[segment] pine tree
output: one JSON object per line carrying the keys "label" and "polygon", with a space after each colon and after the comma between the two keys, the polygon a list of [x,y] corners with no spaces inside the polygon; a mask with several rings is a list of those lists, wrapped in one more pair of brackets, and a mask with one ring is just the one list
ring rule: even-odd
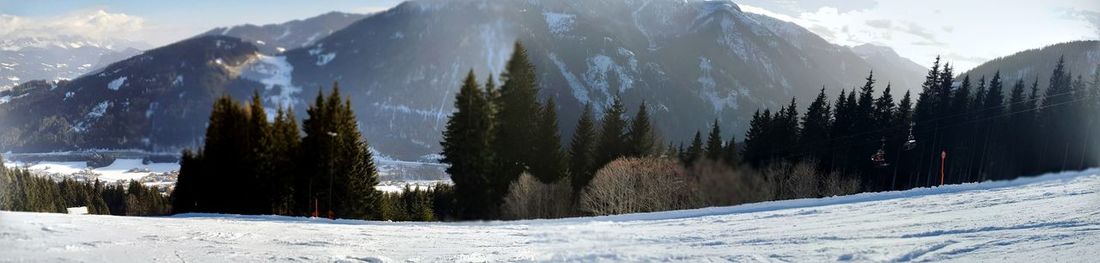
{"label": "pine tree", "polygon": [[830,151],[828,160],[820,160],[829,170],[840,171],[846,171],[847,169],[845,162],[849,151],[849,145],[851,142],[849,138],[849,131],[852,125],[852,109],[855,106],[847,101],[851,97],[847,95],[846,91],[842,89],[840,93],[834,102],[831,125],[829,131],[829,135],[830,141],[828,145]]}
{"label": "pine tree", "polygon": [[630,148],[626,151],[628,156],[639,157],[653,155],[656,150],[657,140],[651,124],[651,120],[648,113],[646,103],[643,101],[639,106],[638,110],[635,116],[632,120],[631,125],[627,133],[627,138],[625,147]]}
{"label": "pine tree", "polygon": [[771,114],[769,110],[765,110],[762,114],[759,110],[755,112],[750,123],[750,127],[746,134],[745,141],[745,147],[742,154],[744,161],[754,167],[761,167],[770,154],[769,149],[770,145],[768,139],[771,132]]}
{"label": "pine tree", "polygon": [[296,209],[296,194],[297,176],[299,172],[297,161],[301,159],[301,137],[296,118],[292,109],[284,109],[280,105],[276,113],[276,117],[270,131],[271,145],[271,164],[273,168],[273,176],[270,191],[272,195],[271,202],[271,209],[275,214],[292,215],[299,213]]}
{"label": "pine tree", "polygon": [[826,148],[829,136],[830,122],[830,106],[827,100],[824,87],[823,86],[817,97],[810,105],[802,119],[801,125],[803,130],[797,142],[801,151],[809,154],[809,156],[822,162],[827,156]]}
{"label": "pine tree", "polygon": [[561,148],[561,138],[557,123],[556,104],[553,98],[549,98],[538,115],[539,119],[536,131],[535,157],[536,161],[530,164],[531,168],[531,173],[540,181],[544,183],[554,183],[565,176],[565,157]]}
{"label": "pine tree", "polygon": [[311,105],[307,111],[309,115],[303,125],[306,134],[302,143],[305,161],[309,166],[305,170],[311,179],[311,192],[320,212],[340,218],[381,219],[380,195],[374,188],[378,182],[377,171],[368,145],[359,132],[355,116],[351,108],[350,100],[344,100],[340,94],[338,85],[334,83],[331,94],[326,98],[321,98],[323,94],[318,95],[317,103]]}
{"label": "pine tree", "polygon": [[1015,83],[1010,93],[1008,108],[1009,116],[1008,124],[1017,128],[1007,131],[1007,137],[1010,142],[1016,142],[1020,148],[1012,149],[1009,165],[1014,165],[1013,170],[1018,171],[1009,176],[1015,177],[1023,175],[1024,165],[1023,164],[1030,161],[1030,155],[1025,148],[1026,141],[1033,139],[1028,136],[1026,130],[1029,127],[1022,127],[1031,123],[1026,119],[1031,116],[1026,112],[1027,108],[1027,95],[1025,94],[1026,86],[1023,79],[1018,79]]}
{"label": "pine tree", "polygon": [[722,156],[724,163],[732,167],[736,167],[737,163],[740,161],[738,153],[737,145],[735,140],[735,136],[731,136],[731,137],[724,147]]}
{"label": "pine tree", "polygon": [[852,139],[855,143],[850,147],[852,151],[848,158],[848,165],[862,177],[864,187],[868,186],[874,176],[870,162],[864,161],[870,154],[875,152],[880,145],[877,143],[881,138],[881,134],[870,133],[868,132],[877,130],[874,117],[875,106],[874,103],[874,90],[875,80],[872,72],[867,77],[864,85],[860,88],[858,101],[855,105],[852,127],[849,131],[849,134],[868,134],[864,136],[856,136]]}
{"label": "pine tree", "polygon": [[1072,100],[1070,75],[1065,68],[1064,57],[1060,57],[1050,77],[1049,84],[1042,102],[1042,111],[1039,118],[1042,122],[1039,136],[1047,139],[1040,145],[1044,146],[1043,162],[1042,171],[1058,171],[1064,168],[1067,161],[1066,154],[1069,150],[1071,142],[1064,137],[1070,133],[1068,125],[1072,120],[1065,118],[1069,114],[1067,104]]}
{"label": "pine tree", "polygon": [[626,147],[626,140],[624,131],[626,127],[626,122],[624,119],[625,107],[620,97],[616,96],[613,101],[612,105],[607,110],[602,120],[598,143],[595,151],[596,161],[594,167],[598,169],[618,158],[626,155],[625,151]]}
{"label": "pine tree", "polygon": [[[872,118],[877,127],[891,127],[894,122],[896,107],[895,102],[891,94],[891,84],[888,84],[886,88],[882,92],[879,98],[876,99],[874,105],[874,112]],[[889,129],[886,134],[883,134],[879,137],[894,136],[900,131],[896,129]]]}
{"label": "pine tree", "polygon": [[[953,146],[951,150],[954,156],[960,156],[964,158],[952,158],[953,165],[949,167],[970,167],[966,161],[972,157],[973,153],[972,144],[975,126],[972,122],[972,118],[969,113],[973,105],[971,103],[971,81],[969,75],[963,77],[961,85],[954,92],[950,106],[950,117],[945,121],[954,128],[947,130],[946,141],[950,142]],[[962,173],[969,177],[970,172],[964,168]],[[978,93],[983,93],[986,91],[982,90]]]}
{"label": "pine tree", "polygon": [[595,170],[593,158],[594,156],[593,148],[595,145],[596,134],[592,114],[592,105],[586,104],[577,124],[571,141],[569,154],[571,159],[570,164],[570,174],[574,192],[579,192],[582,188],[586,186],[591,179]]}
{"label": "pine tree", "polygon": [[494,134],[492,143],[496,168],[491,179],[495,190],[493,198],[499,204],[492,207],[498,207],[501,199],[506,194],[511,183],[517,179],[520,173],[528,169],[536,159],[534,146],[536,136],[537,118],[531,118],[531,114],[539,112],[540,106],[537,100],[538,88],[535,70],[528,58],[526,49],[518,41],[514,46],[514,51],[506,66],[505,71],[502,75],[504,83],[500,90],[500,95],[494,103],[497,108],[494,118]]}
{"label": "pine tree", "polygon": [[243,205],[246,214],[271,214],[271,207],[272,193],[270,189],[272,182],[271,174],[275,173],[275,167],[272,166],[271,146],[274,142],[270,136],[270,125],[267,120],[267,116],[258,90],[254,90],[252,100],[248,105],[248,121],[246,145],[248,153],[245,162],[251,169],[249,178],[244,179],[251,182],[238,192],[243,194],[238,198],[246,200]]}
{"label": "pine tree", "polygon": [[769,144],[773,146],[772,156],[767,159],[771,160],[784,159],[790,162],[795,162],[799,156],[797,153],[797,147],[790,143],[798,140],[800,131],[799,122],[799,112],[798,114],[796,99],[792,97],[788,106],[781,109],[775,116],[771,124],[772,134]]}
{"label": "pine tree", "polygon": [[721,160],[724,149],[723,148],[723,141],[721,137],[721,133],[719,124],[717,119],[715,119],[713,124],[712,124],[710,133],[708,135],[705,148],[705,155],[708,159],[715,160]]}
{"label": "pine tree", "polygon": [[701,132],[697,131],[690,145],[686,151],[684,162],[689,165],[693,163],[703,157],[705,149],[701,137]]}
{"label": "pine tree", "polygon": [[[896,145],[903,145],[908,142],[910,132],[912,131],[913,105],[910,91],[906,91],[898,105],[894,118],[895,122],[892,126],[907,129],[906,134],[899,142],[895,142]],[[909,178],[912,172],[914,155],[910,153],[910,150],[904,150],[898,157],[893,172],[891,190],[904,189],[908,187],[907,182],[910,182]]]}
{"label": "pine tree", "polygon": [[918,187],[923,185],[927,182],[927,178],[931,176],[931,171],[919,168],[931,167],[930,159],[925,156],[931,156],[938,152],[939,148],[935,145],[937,128],[940,124],[935,121],[938,116],[937,108],[939,104],[936,100],[941,75],[940,64],[941,58],[937,56],[922,85],[922,89],[917,98],[916,104],[914,108],[913,117],[914,126],[913,132],[916,139],[920,144],[914,155],[919,157],[916,171],[912,173],[911,179],[908,183],[909,187]]}
{"label": "pine tree", "polygon": [[[490,145],[491,132],[491,105],[485,96],[491,93],[482,91],[477,84],[473,71],[471,70],[456,96],[455,103],[456,110],[450,117],[443,133],[442,152],[443,158],[442,162],[450,164],[446,171],[454,182],[459,216],[463,218],[487,218],[491,212],[489,208],[495,203],[492,199],[490,174],[493,164]],[[489,84],[493,83],[490,78]]]}
{"label": "pine tree", "polygon": [[202,153],[204,157],[202,170],[198,172],[203,180],[196,183],[204,189],[197,192],[202,193],[198,198],[199,211],[208,212],[242,213],[242,209],[247,203],[241,194],[251,183],[249,179],[253,174],[250,165],[243,159],[251,153],[246,140],[247,117],[242,106],[228,95],[224,95],[215,102],[207,132],[206,139]]}
{"label": "pine tree", "polygon": [[981,154],[978,177],[974,178],[967,178],[967,181],[983,181],[991,176],[998,176],[1003,173],[999,168],[1000,164],[997,161],[1002,159],[1003,145],[1000,141],[1004,122],[1002,117],[1003,111],[1003,99],[1004,95],[1002,79],[998,70],[989,83],[989,88],[981,105],[980,120],[980,124],[985,127],[984,135],[981,137],[983,141],[980,148]]}

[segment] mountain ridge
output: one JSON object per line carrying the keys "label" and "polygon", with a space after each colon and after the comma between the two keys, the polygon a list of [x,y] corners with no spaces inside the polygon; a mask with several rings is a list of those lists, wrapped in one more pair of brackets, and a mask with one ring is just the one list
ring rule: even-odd
{"label": "mountain ridge", "polygon": [[[788,39],[754,15],[743,13],[731,2],[653,0],[613,2],[468,1],[450,2],[414,1],[365,17],[309,45],[275,54],[267,53],[252,40],[200,37],[205,40],[191,51],[180,50],[172,53],[205,52],[221,49],[216,39],[250,48],[233,59],[239,68],[236,74],[225,74],[207,60],[199,76],[184,75],[180,90],[232,91],[231,95],[244,99],[253,89],[262,91],[266,107],[289,106],[304,116],[304,101],[338,81],[352,100],[365,136],[379,152],[404,160],[420,159],[437,153],[440,130],[452,110],[451,100],[467,70],[473,69],[482,80],[499,75],[515,41],[522,41],[538,71],[542,98],[557,98],[564,137],[568,138],[583,103],[593,103],[600,113],[616,94],[623,97],[631,109],[644,100],[651,105],[658,129],[674,143],[719,118],[726,136],[742,134],[753,110],[783,106],[795,95],[804,106],[824,84],[830,94],[860,86],[875,64],[859,57],[847,47],[833,45],[814,35]],[[196,115],[177,128],[193,135],[139,129],[145,134],[111,135],[96,147],[122,147],[109,142],[127,141],[127,147],[169,149],[194,146],[210,105],[184,107]],[[130,84],[135,79],[158,79],[154,83],[173,88],[174,79],[135,69],[125,73]],[[101,102],[93,101],[61,117],[73,125]],[[9,92],[11,102],[0,104],[0,115],[15,105],[27,105],[23,93]],[[20,132],[40,129],[45,121],[19,120]],[[894,83],[895,92],[914,88],[917,82],[881,80]],[[42,151],[50,147],[17,147],[0,142],[0,148]],[[106,86],[121,76],[87,77]],[[135,118],[133,126],[146,127],[153,118]],[[61,101],[66,94],[43,92],[54,97],[39,101]],[[875,69],[876,76],[888,76],[898,69]],[[23,89],[50,89],[41,82]],[[212,84],[191,81],[209,76]],[[11,130],[0,129],[0,136],[13,136]],[[924,74],[895,73],[918,79]],[[57,84],[68,89],[78,88],[68,82]],[[160,90],[150,85],[135,89]],[[149,144],[134,143],[148,137]]]}

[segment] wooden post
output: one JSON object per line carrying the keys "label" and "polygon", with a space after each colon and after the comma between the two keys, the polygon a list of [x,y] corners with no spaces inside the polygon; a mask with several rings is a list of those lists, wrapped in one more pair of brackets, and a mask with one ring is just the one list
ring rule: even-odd
{"label": "wooden post", "polygon": [[944,168],[946,156],[946,151],[944,150],[945,151],[941,151],[941,182],[940,186],[942,186],[944,183]]}

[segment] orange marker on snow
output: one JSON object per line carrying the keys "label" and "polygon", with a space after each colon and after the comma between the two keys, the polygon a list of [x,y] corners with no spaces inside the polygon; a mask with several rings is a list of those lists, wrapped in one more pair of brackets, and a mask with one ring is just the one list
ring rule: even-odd
{"label": "orange marker on snow", "polygon": [[946,156],[946,151],[944,150],[945,151],[941,151],[941,182],[940,186],[942,186],[944,183],[944,167]]}

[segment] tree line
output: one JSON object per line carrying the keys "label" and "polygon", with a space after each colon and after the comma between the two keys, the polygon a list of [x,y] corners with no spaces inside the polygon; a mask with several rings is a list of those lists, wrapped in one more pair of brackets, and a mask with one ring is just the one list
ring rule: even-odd
{"label": "tree line", "polygon": [[[959,183],[1009,179],[1024,175],[1096,166],[1100,141],[1094,136],[1100,111],[1100,67],[1088,81],[1082,75],[1073,76],[1060,59],[1042,94],[1039,79],[1004,80],[999,72],[991,76],[955,76],[952,67],[937,57],[916,97],[907,91],[900,100],[893,98],[889,82],[882,90],[872,71],[860,87],[843,91],[831,100],[823,88],[807,108],[800,108],[795,98],[775,112],[767,108],[754,114],[741,144],[733,138],[722,138],[717,119],[705,136],[700,130],[687,144],[662,146],[642,102],[634,118],[627,118],[622,101],[617,96],[601,118],[592,117],[593,105],[585,105],[572,138],[562,147],[553,98],[539,102],[537,79],[523,47],[519,42],[500,79],[505,83],[498,89],[491,76],[481,85],[471,70],[456,97],[455,110],[444,131],[443,156],[455,184],[456,214],[465,219],[497,218],[570,216],[622,210],[585,208],[593,203],[608,204],[610,196],[621,196],[624,190],[634,195],[661,195],[673,201],[666,209],[744,202],[914,188],[937,185],[941,183]],[[685,183],[677,191],[694,191],[699,193],[674,197],[644,189],[654,182]],[[706,180],[754,186],[753,194],[734,193],[706,194],[717,190]],[[633,164],[675,174],[671,181]],[[621,177],[592,184],[593,177],[602,173]],[[665,165],[667,159],[675,160],[685,171]],[[625,190],[601,184],[632,184]],[[629,164],[609,166],[620,158]],[[722,200],[704,202],[715,195]],[[635,201],[653,196],[633,196]],[[619,204],[634,204],[618,199]],[[633,181],[622,178],[646,178]]]}
{"label": "tree line", "polygon": [[[821,172],[837,172],[860,181],[863,191],[896,190],[941,184],[941,165],[944,184],[1008,179],[1047,172],[1077,169],[1098,165],[1097,115],[1100,111],[1100,67],[1096,68],[1088,81],[1081,75],[1072,75],[1061,57],[1041,94],[1039,79],[1004,80],[999,72],[991,76],[979,76],[975,82],[969,74],[956,79],[949,63],[941,65],[938,57],[929,71],[915,104],[907,91],[898,104],[893,101],[888,84],[879,97],[874,97],[876,81],[871,73],[859,90],[842,91],[831,105],[823,90],[799,119],[795,101],[774,113],[768,110],[754,114],[744,143],[743,162],[757,167],[778,161],[813,161]],[[871,160],[880,152],[883,160]]]}
{"label": "tree line", "polygon": [[[59,182],[53,181],[47,177],[37,176],[25,169],[18,168],[10,169],[0,165],[0,210],[14,211],[64,213],[71,207],[87,207],[89,214],[99,214],[141,216],[165,215],[171,212],[170,200],[155,186],[147,186],[132,180],[127,184],[105,184],[98,180],[87,182],[78,181],[67,178]],[[4,163],[0,157],[0,164]]]}

